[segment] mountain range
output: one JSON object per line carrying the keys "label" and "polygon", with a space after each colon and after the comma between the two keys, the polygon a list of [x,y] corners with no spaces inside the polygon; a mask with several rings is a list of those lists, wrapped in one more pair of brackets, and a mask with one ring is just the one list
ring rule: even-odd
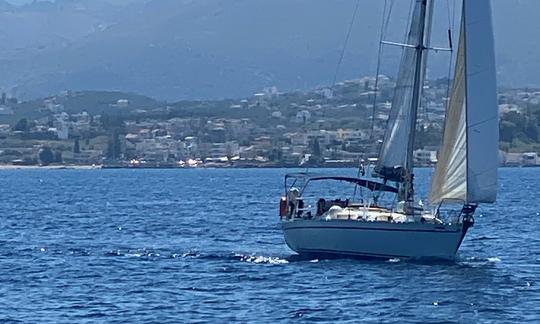
{"label": "mountain range", "polygon": [[[281,90],[305,89],[332,84],[333,80],[351,79],[376,73],[377,50],[384,0],[360,0],[349,41],[345,41],[357,0],[61,0],[51,1],[0,0],[0,88],[12,95],[27,99],[54,94],[66,89],[81,90],[113,90],[139,93],[163,100],[230,98],[248,96],[266,87],[275,86]],[[536,41],[540,26],[536,17],[540,9],[540,0],[492,0],[493,4],[499,83],[506,86],[540,86],[540,42]],[[436,0],[434,43],[446,46],[446,28],[458,25],[459,15],[458,0]],[[395,0],[387,39],[400,41],[405,31],[410,1]],[[431,55],[429,77],[434,78],[448,76],[448,54],[440,53]],[[399,60],[399,50],[385,48],[381,72],[393,75]],[[346,44],[342,63],[337,65]]]}

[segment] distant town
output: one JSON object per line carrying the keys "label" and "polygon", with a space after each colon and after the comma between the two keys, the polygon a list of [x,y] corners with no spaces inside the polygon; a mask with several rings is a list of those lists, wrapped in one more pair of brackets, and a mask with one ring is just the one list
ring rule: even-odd
{"label": "distant town", "polygon": [[[71,91],[39,100],[25,101],[3,94],[0,103],[0,166],[87,166],[111,168],[185,168],[208,167],[349,167],[374,161],[377,156],[390,109],[394,83],[391,78],[380,76],[378,83],[379,91],[375,91],[375,76],[339,83],[331,89],[326,87],[307,92],[297,91],[282,93],[272,86],[247,98],[235,100],[185,101],[174,103],[161,102],[139,95],[114,92],[90,91]],[[540,166],[540,90],[500,88],[499,98],[501,146],[500,160],[501,166]],[[436,163],[448,93],[448,79],[426,81],[422,108],[419,114],[415,155],[416,166],[431,166]]]}

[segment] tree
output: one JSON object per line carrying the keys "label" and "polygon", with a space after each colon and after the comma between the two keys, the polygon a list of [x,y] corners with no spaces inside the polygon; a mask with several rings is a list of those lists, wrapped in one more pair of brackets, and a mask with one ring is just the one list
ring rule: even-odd
{"label": "tree", "polygon": [[15,124],[14,129],[16,131],[28,132],[29,130],[30,129],[28,120],[26,118],[22,118]]}
{"label": "tree", "polygon": [[269,159],[272,161],[281,161],[283,157],[282,151],[278,148],[273,148],[269,156]]}
{"label": "tree", "polygon": [[318,138],[315,138],[312,143],[312,147],[311,152],[312,150],[312,154],[315,158],[319,158],[321,157],[321,153],[320,144]]}
{"label": "tree", "polygon": [[55,151],[54,154],[54,162],[57,163],[62,163],[63,161],[62,152],[60,151]]}
{"label": "tree", "polygon": [[50,147],[44,147],[42,148],[41,148],[38,154],[38,158],[41,164],[46,166],[54,162],[55,162],[56,158],[54,153]]}
{"label": "tree", "polygon": [[104,112],[101,116],[101,126],[106,130],[119,129],[123,129],[125,126],[124,122],[124,118],[120,115],[114,114],[109,114]]}
{"label": "tree", "polygon": [[79,154],[81,152],[80,149],[79,139],[75,139],[73,151],[75,154]]}
{"label": "tree", "polygon": [[109,114],[105,113],[102,113],[100,119],[101,127],[105,129],[109,129],[108,128],[110,124],[110,118]]}
{"label": "tree", "polygon": [[506,142],[511,143],[512,141],[516,136],[518,131],[518,128],[514,123],[507,121],[504,120],[500,122],[500,139],[504,142]]}
{"label": "tree", "polygon": [[121,150],[122,148],[121,143],[119,137],[119,133],[117,130],[113,130],[110,136],[108,143],[107,149],[107,153],[106,155],[108,159],[115,160],[119,158],[121,154]]}
{"label": "tree", "polygon": [[310,158],[310,162],[317,164],[321,163],[323,160],[323,158],[320,145],[319,140],[318,138],[315,138],[312,143],[311,148],[312,157]]}
{"label": "tree", "polygon": [[535,120],[528,120],[526,124],[526,126],[524,132],[527,136],[532,142],[538,142],[539,138],[539,130],[537,124]]}

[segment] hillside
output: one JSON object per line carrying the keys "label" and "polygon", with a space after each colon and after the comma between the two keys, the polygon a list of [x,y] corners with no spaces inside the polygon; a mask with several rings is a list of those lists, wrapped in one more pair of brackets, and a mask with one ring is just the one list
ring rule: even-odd
{"label": "hillside", "polygon": [[[165,100],[227,98],[244,97],[273,85],[284,91],[295,89],[305,90],[332,82],[355,1],[351,0],[276,0],[271,2],[263,0],[60,0],[53,2],[34,2],[21,6],[13,6],[4,0],[0,0],[0,70],[2,77],[0,88],[20,98],[33,98],[47,96],[68,89],[114,90],[138,93]],[[493,0],[500,82],[508,86],[540,85],[540,62],[536,59],[540,53],[540,44],[534,41],[540,22],[535,18],[540,9],[540,2],[533,0],[512,1]],[[382,0],[362,1],[338,78],[342,80],[374,74]],[[397,1],[388,39],[401,40],[407,10],[407,1]],[[444,45],[448,18],[444,5],[436,8],[434,43]],[[446,75],[447,59],[445,53],[431,56],[430,79]],[[387,49],[383,72],[392,75],[397,62],[398,50]]]}
{"label": "hillside", "polygon": [[[91,115],[97,115],[105,113],[112,114],[128,115],[138,111],[152,110],[164,106],[164,104],[153,99],[145,96],[135,94],[112,91],[80,91],[78,92],[67,92],[57,96],[26,101],[20,103],[15,105],[11,105],[14,113],[13,115],[0,115],[0,123],[6,123],[13,124],[23,118],[32,120],[50,116],[54,113],[54,108],[47,104],[49,102],[53,105],[61,105],[59,110],[71,115],[78,114],[85,112]],[[126,106],[118,105],[118,100],[127,100]]]}

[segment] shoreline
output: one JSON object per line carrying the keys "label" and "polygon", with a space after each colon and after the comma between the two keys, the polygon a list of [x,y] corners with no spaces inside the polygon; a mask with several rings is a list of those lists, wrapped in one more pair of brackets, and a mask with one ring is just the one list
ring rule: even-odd
{"label": "shoreline", "polygon": [[0,170],[27,170],[36,169],[59,170],[72,169],[85,170],[100,169],[103,167],[100,165],[50,165],[46,166],[32,165],[0,165]]}
{"label": "shoreline", "polygon": [[[214,165],[210,166],[186,167],[119,167],[115,166],[113,167],[101,165],[50,165],[46,166],[32,165],[0,165],[0,171],[3,170],[93,170],[116,169],[145,170],[152,169],[231,169],[305,169],[306,167],[302,166],[280,165],[242,166],[218,166]],[[307,169],[357,169],[353,166],[311,166]],[[502,165],[498,168],[535,168],[540,167],[540,165],[526,165],[522,166],[518,165]],[[435,168],[432,166],[418,166],[417,168]]]}

